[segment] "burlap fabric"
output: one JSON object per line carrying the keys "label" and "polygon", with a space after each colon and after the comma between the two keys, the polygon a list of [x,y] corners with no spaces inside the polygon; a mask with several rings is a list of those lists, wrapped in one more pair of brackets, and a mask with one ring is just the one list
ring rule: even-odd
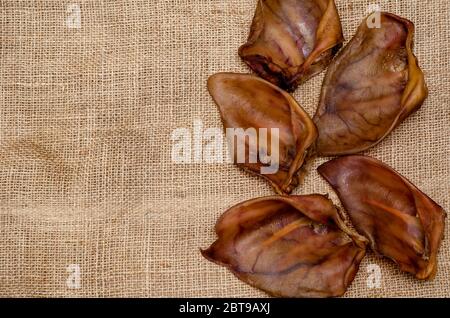
{"label": "burlap fabric", "polygon": [[[0,4],[0,268],[0,296],[131,296],[153,297],[176,296],[264,296],[261,292],[242,283],[226,270],[203,259],[199,252],[199,247],[206,247],[216,238],[212,228],[218,216],[229,207],[244,200],[274,193],[267,183],[228,164],[201,164],[179,165],[171,162],[172,130],[182,127],[191,128],[195,119],[203,120],[205,127],[221,127],[219,114],[206,89],[207,76],[220,71],[249,72],[237,56],[237,49],[245,41],[257,0],[146,0],[112,1],[2,0]],[[415,50],[426,75],[430,96],[421,110],[406,121],[379,145],[366,153],[385,162],[407,177],[450,212],[449,154],[450,134],[450,51],[449,24],[450,0],[411,0],[393,1],[337,0],[347,41],[352,36],[371,4],[377,4],[383,9],[411,19],[416,25]],[[450,263],[448,227],[440,253],[438,275],[433,282],[420,282],[401,272],[391,262],[368,255],[346,297],[450,296]],[[312,163],[304,184],[296,190],[296,194],[329,193],[336,204],[340,201],[314,169],[326,159],[317,159]],[[317,104],[323,73],[295,91],[296,100],[312,115]],[[380,287],[370,283],[373,263],[381,268]],[[80,271],[78,286],[68,282],[74,266]],[[74,12],[82,18],[74,23],[70,19]]]}

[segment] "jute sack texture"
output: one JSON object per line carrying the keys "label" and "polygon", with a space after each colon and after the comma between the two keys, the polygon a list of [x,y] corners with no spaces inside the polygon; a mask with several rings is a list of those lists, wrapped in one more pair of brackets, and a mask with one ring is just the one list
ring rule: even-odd
{"label": "jute sack texture", "polygon": [[[257,0],[146,0],[112,1],[2,0],[0,7],[0,296],[38,297],[43,296],[169,297],[264,296],[261,292],[241,282],[225,269],[203,259],[198,249],[208,247],[215,238],[213,227],[218,217],[229,207],[244,200],[274,194],[267,183],[228,164],[210,163],[176,164],[171,161],[172,133],[177,128],[191,128],[195,120],[201,120],[205,128],[221,127],[218,111],[206,89],[207,76],[220,71],[250,72],[237,56],[237,49],[246,40]],[[336,0],[346,39],[350,39],[372,4],[411,20],[416,24],[415,49],[430,89],[430,96],[420,111],[409,118],[380,144],[365,153],[383,161],[404,175],[448,211],[450,207],[450,107],[450,16],[450,0],[408,0],[396,1]],[[400,271],[391,261],[377,258],[371,253],[364,259],[355,280],[345,297],[417,297],[450,296],[450,266],[449,233],[448,228],[440,251],[438,275],[433,282],[421,282]],[[329,193],[336,205],[340,201],[314,169],[327,159],[321,158],[312,163],[303,185],[296,189],[295,194]],[[314,114],[324,73],[298,88],[294,96],[310,115]]]}

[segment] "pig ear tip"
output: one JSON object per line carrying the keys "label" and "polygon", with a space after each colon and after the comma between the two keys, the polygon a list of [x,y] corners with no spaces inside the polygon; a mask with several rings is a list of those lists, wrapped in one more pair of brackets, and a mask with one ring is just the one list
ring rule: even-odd
{"label": "pig ear tip", "polygon": [[209,248],[205,249],[199,248],[199,250],[202,256],[208,259],[210,258],[210,250]]}
{"label": "pig ear tip", "polygon": [[217,89],[217,85],[220,83],[220,79],[223,74],[224,73],[216,73],[211,75],[210,75],[207,80],[207,86],[210,91]]}
{"label": "pig ear tip", "polygon": [[219,73],[215,73],[215,74],[210,75],[207,80],[208,85],[217,78]]}
{"label": "pig ear tip", "polygon": [[317,167],[317,171],[320,173],[322,173],[325,168],[326,164],[330,161],[326,161],[328,162],[323,163]]}

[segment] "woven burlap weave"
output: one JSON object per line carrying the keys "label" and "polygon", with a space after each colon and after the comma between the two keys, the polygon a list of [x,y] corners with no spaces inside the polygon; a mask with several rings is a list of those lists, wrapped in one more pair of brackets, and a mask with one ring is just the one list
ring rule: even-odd
{"label": "woven burlap weave", "polygon": [[[249,72],[237,55],[237,49],[246,39],[257,0],[141,0],[115,1],[1,0],[0,8],[0,296],[126,296],[157,297],[264,296],[261,292],[241,282],[225,269],[204,260],[198,252],[216,239],[212,228],[218,216],[229,207],[244,200],[274,193],[267,183],[228,164],[176,164],[171,161],[172,130],[182,127],[191,128],[195,119],[202,120],[206,128],[221,127],[219,114],[206,89],[207,76],[220,71]],[[409,118],[384,141],[366,153],[388,164],[405,176],[450,212],[450,61],[450,0],[336,0],[347,42],[372,4],[412,20],[416,24],[415,49],[429,86],[430,96],[420,111]],[[363,260],[359,273],[347,293],[347,297],[417,297],[450,296],[450,236],[448,229],[440,251],[438,276],[431,282],[421,282],[402,272],[389,261],[369,255]],[[338,199],[314,169],[327,159],[316,159],[311,165],[303,185],[296,190],[295,194],[328,193],[337,205]],[[297,89],[294,96],[310,115],[314,114],[324,73]],[[373,263],[381,268],[380,286],[371,284]],[[69,284],[74,266],[80,271],[79,284]]]}

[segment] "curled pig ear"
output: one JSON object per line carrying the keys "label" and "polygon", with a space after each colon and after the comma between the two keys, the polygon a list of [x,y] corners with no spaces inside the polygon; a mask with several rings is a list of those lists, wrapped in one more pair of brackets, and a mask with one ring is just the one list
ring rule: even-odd
{"label": "curled pig ear", "polygon": [[293,90],[301,83],[307,80],[327,67],[334,55],[342,45],[343,40],[341,24],[334,0],[259,0],[257,6],[247,43],[240,47],[239,54],[246,64],[263,78],[280,87],[289,91]]}
{"label": "curled pig ear", "polygon": [[348,156],[329,161],[318,168],[319,173],[326,179],[337,193],[351,220],[357,231],[369,239],[371,247],[374,251],[391,259],[397,263],[402,271],[408,272],[414,275],[419,279],[433,279],[437,269],[437,255],[439,246],[443,236],[445,212],[442,208],[407,180],[392,169],[379,161],[365,156]]}
{"label": "curled pig ear", "polygon": [[414,25],[410,21],[388,13],[381,13],[380,25],[369,26],[367,19],[363,21],[354,37],[330,65],[324,80],[319,104],[314,120],[319,132],[316,146],[318,154],[326,156],[352,154],[363,151],[377,144],[382,140],[409,115],[420,107],[426,98],[428,93],[423,74],[412,51],[413,47]]}
{"label": "curled pig ear", "polygon": [[238,166],[252,173],[262,176],[270,182],[277,193],[282,194],[290,193],[300,182],[299,172],[305,161],[311,153],[310,148],[314,144],[317,134],[316,127],[308,115],[288,93],[260,78],[250,75],[227,73],[219,73],[210,77],[208,81],[208,89],[219,109],[224,127],[230,142],[234,161]]}
{"label": "curled pig ear", "polygon": [[210,247],[202,252],[203,256],[212,261],[226,267],[241,280],[274,296],[289,297],[330,297],[343,295],[354,278],[361,260],[365,254],[366,240],[349,229],[342,220],[338,210],[326,196],[316,195],[300,196],[275,196],[256,199],[241,203],[226,211],[215,225],[218,238]]}

